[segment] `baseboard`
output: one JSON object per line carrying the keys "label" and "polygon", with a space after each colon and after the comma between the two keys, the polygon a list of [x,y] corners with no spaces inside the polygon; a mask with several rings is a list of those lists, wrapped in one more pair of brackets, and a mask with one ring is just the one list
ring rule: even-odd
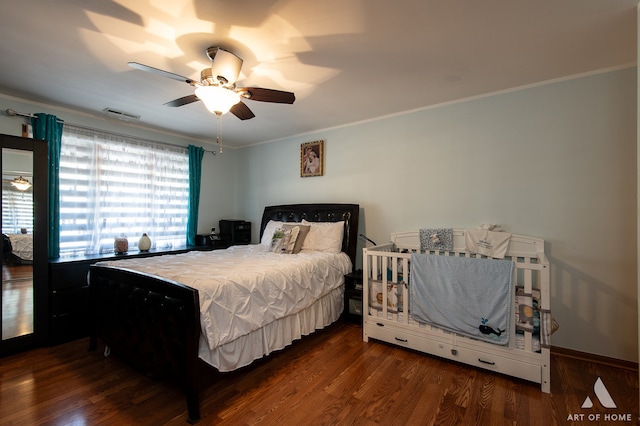
{"label": "baseboard", "polygon": [[551,354],[564,357],[578,359],[586,361],[634,371],[638,371],[639,366],[637,362],[627,361],[584,352],[559,347],[551,346]]}

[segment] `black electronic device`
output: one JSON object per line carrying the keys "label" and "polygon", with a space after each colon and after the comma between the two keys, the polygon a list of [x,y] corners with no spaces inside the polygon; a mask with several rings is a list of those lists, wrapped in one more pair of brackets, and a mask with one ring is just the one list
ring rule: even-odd
{"label": "black electronic device", "polygon": [[251,243],[251,222],[247,222],[243,220],[219,220],[220,238],[225,241],[230,245],[245,245]]}

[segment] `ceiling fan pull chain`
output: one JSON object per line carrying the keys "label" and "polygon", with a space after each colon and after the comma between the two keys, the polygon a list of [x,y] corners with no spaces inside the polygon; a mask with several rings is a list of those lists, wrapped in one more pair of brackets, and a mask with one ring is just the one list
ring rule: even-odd
{"label": "ceiling fan pull chain", "polygon": [[217,120],[218,124],[218,131],[216,141],[219,146],[219,151],[221,155],[223,151],[222,144],[222,132],[221,115],[220,113],[216,113]]}

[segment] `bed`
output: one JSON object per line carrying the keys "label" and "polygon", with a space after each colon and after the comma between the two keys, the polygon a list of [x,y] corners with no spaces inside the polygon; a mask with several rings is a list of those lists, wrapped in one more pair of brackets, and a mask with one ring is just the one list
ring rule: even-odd
{"label": "bed", "polygon": [[[189,422],[194,423],[200,419],[199,392],[205,384],[199,380],[207,370],[222,372],[233,371],[290,344],[295,340],[335,322],[343,313],[344,275],[353,271],[355,262],[359,213],[359,206],[354,204],[295,204],[265,207],[260,227],[260,244],[231,247],[225,250],[195,251],[184,254],[101,262],[91,266],[89,276],[92,319],[89,349],[95,350],[99,338],[108,350],[147,373],[176,381],[185,389]],[[291,236],[302,231],[308,232],[302,245],[295,247]],[[288,254],[293,249],[299,250],[298,254]]]}
{"label": "bed", "polygon": [[12,264],[23,265],[29,265],[33,263],[33,236],[29,234],[3,234],[3,251],[7,257],[7,258]]}
{"label": "bed", "polygon": [[555,327],[550,311],[549,263],[544,251],[544,241],[538,238],[506,233],[489,233],[504,239],[501,253],[494,258],[492,253],[485,254],[473,244],[488,246],[487,238],[473,239],[476,230],[454,229],[431,229],[392,234],[390,243],[363,249],[363,340],[375,339],[477,367],[539,383],[543,392],[550,393],[550,336]]}

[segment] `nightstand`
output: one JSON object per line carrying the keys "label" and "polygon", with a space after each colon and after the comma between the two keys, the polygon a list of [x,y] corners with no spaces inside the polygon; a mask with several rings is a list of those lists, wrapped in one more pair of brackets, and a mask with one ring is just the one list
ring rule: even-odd
{"label": "nightstand", "polygon": [[219,220],[220,235],[221,239],[226,241],[230,245],[245,245],[251,243],[251,222],[247,222],[243,220]]}
{"label": "nightstand", "polygon": [[356,323],[362,324],[363,294],[362,286],[363,286],[363,274],[362,270],[358,270],[344,276],[345,280],[345,296],[343,316],[345,320]]}

